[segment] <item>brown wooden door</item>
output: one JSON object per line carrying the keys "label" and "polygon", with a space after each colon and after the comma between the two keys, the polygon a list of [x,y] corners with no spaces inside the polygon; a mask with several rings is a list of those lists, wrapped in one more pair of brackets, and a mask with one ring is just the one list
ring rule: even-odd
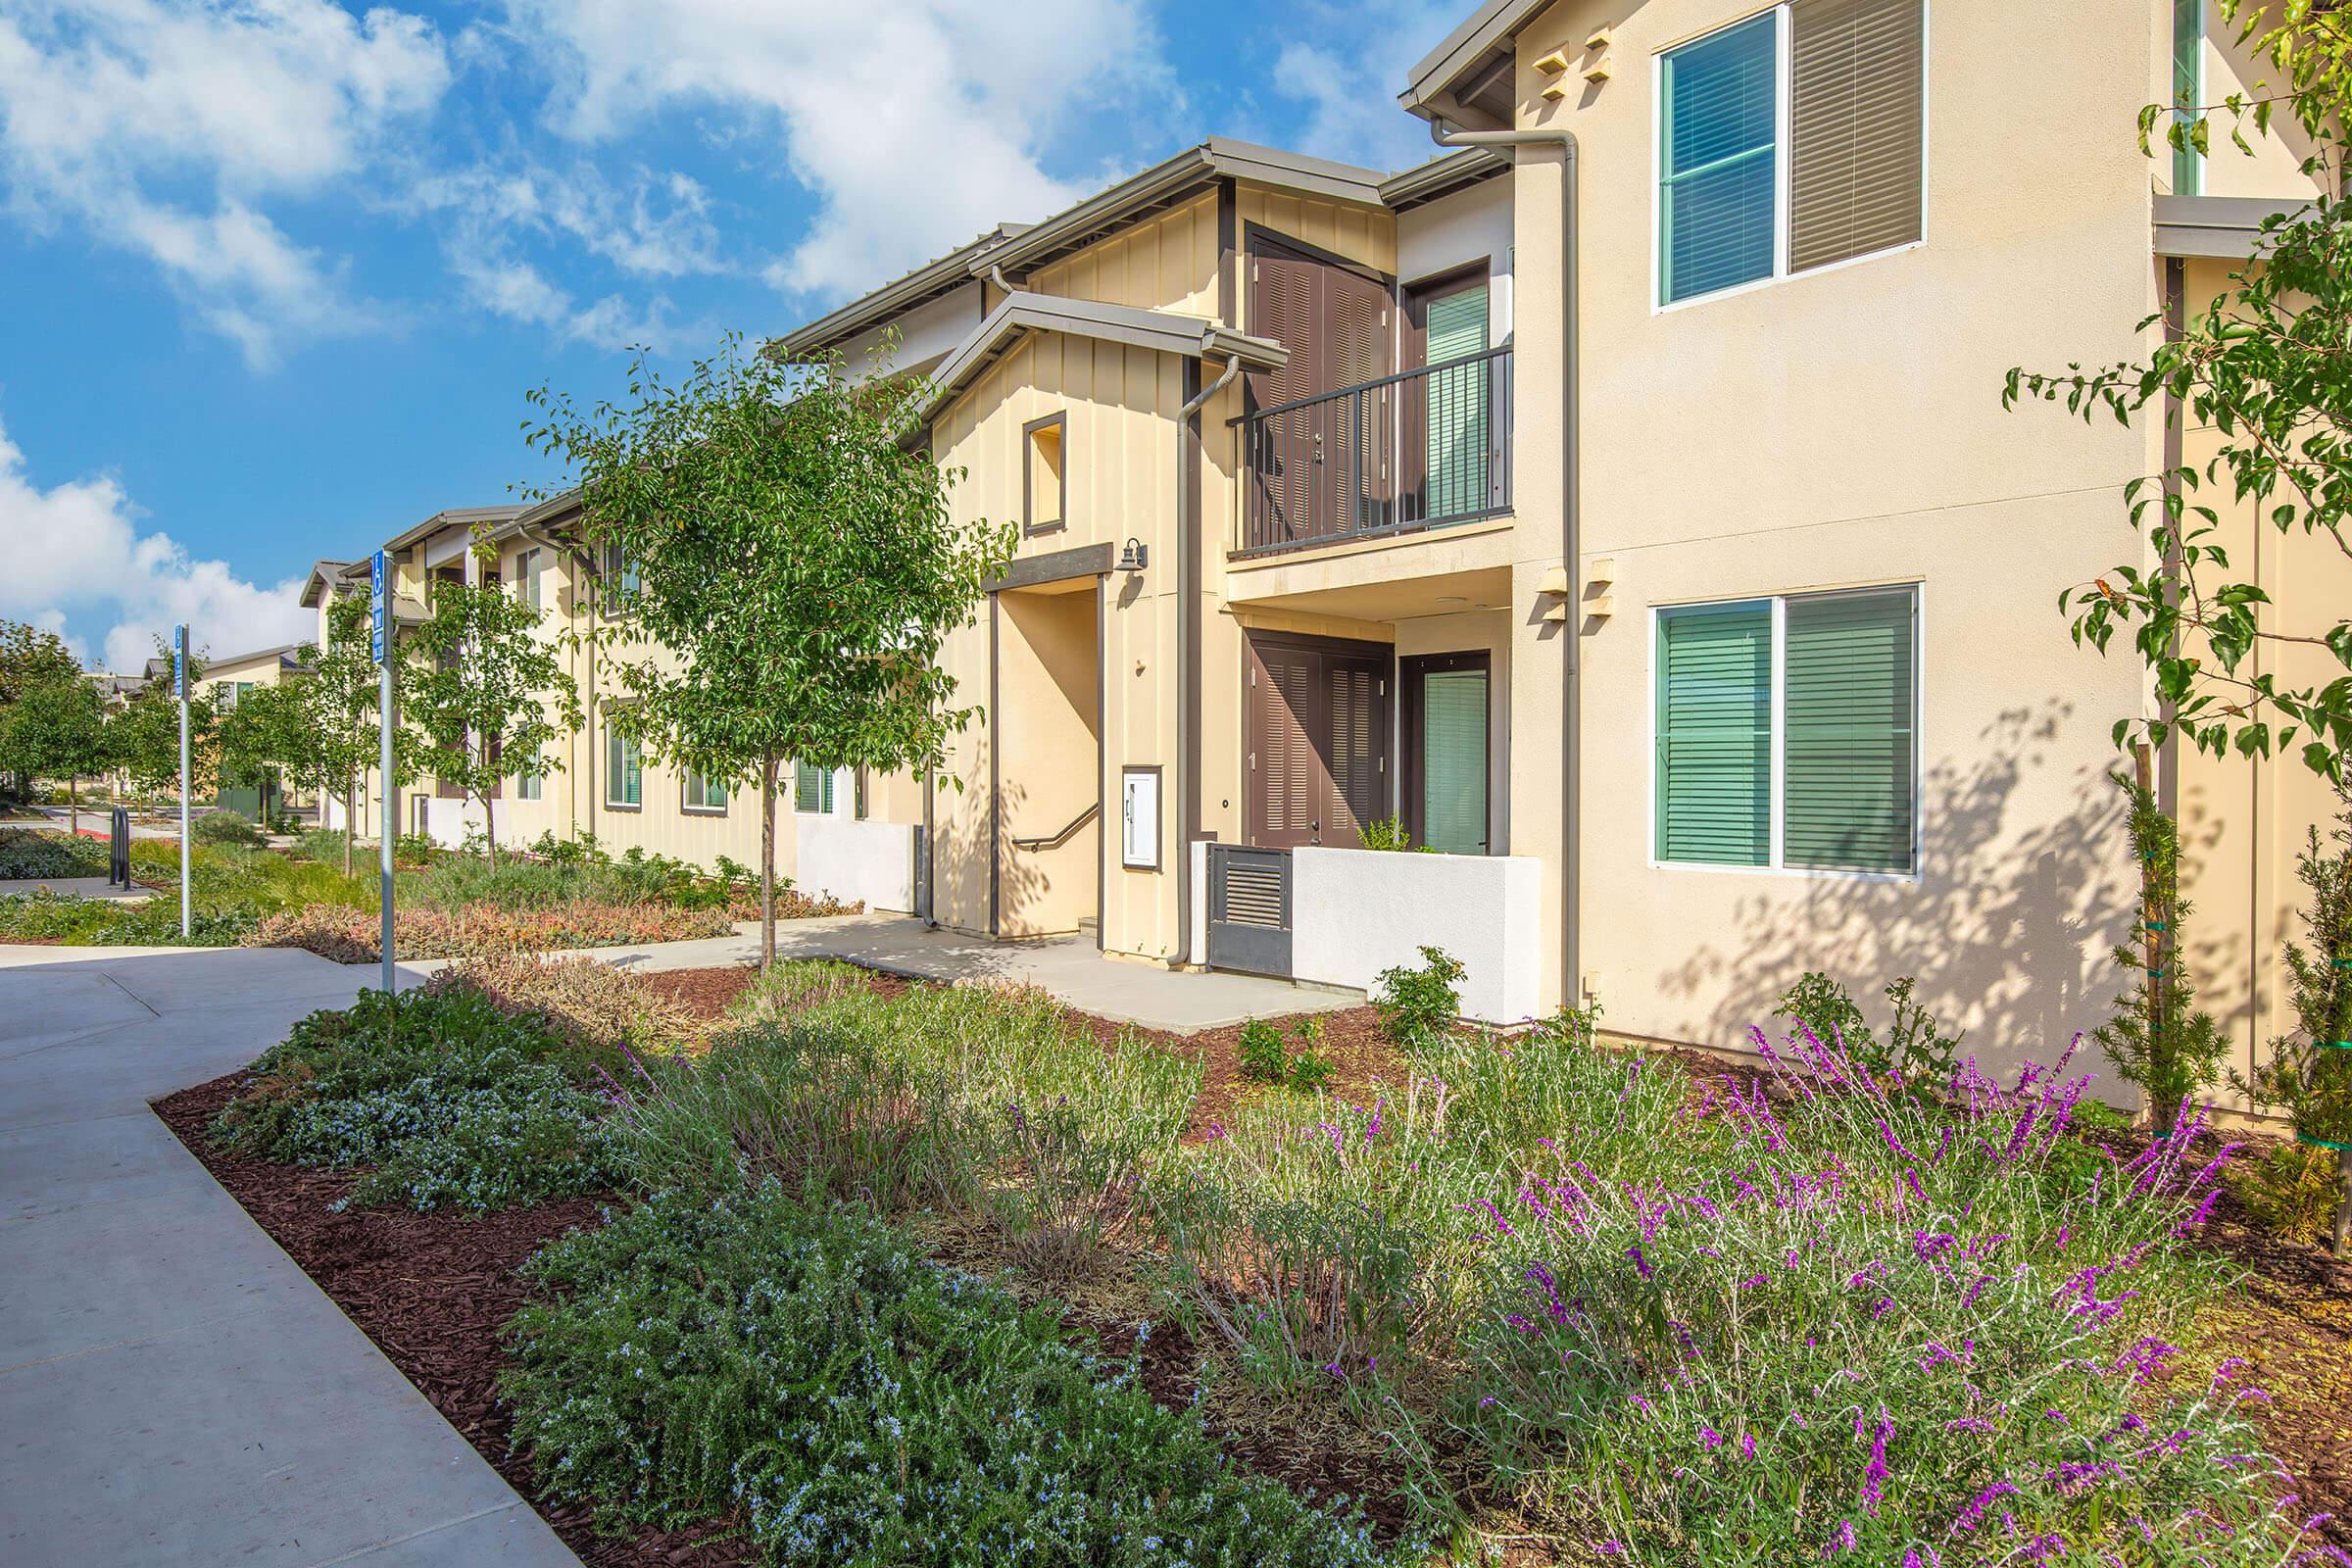
{"label": "brown wooden door", "polygon": [[1355,846],[1361,826],[1387,812],[1391,652],[1381,645],[1251,634],[1247,639],[1245,709],[1245,830],[1247,842],[1259,847]]}
{"label": "brown wooden door", "polygon": [[[1383,379],[1395,366],[1391,283],[1380,275],[1263,233],[1252,233],[1249,242],[1249,331],[1281,342],[1290,355],[1282,368],[1251,372],[1247,383],[1252,409],[1272,409]],[[1394,467],[1393,388],[1385,385],[1272,416],[1253,435],[1251,508],[1259,514],[1250,536],[1257,542],[1290,542],[1337,536],[1374,523]]]}

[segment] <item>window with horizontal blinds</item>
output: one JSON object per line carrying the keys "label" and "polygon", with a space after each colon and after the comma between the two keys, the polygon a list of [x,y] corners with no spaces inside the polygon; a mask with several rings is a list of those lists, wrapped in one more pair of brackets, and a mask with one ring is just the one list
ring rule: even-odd
{"label": "window with horizontal blinds", "polygon": [[1661,59],[1661,259],[1663,299],[1670,303],[1773,275],[1776,266],[1775,217],[1778,198],[1778,14],[1770,12],[1672,51]]}
{"label": "window with horizontal blinds", "polygon": [[1663,610],[1657,622],[1655,855],[1662,861],[1754,866],[1769,863],[1771,848],[1772,608],[1769,602]]}
{"label": "window with horizontal blinds", "polygon": [[[2206,94],[2204,56],[2205,32],[2204,0],[2173,0],[2173,68],[2175,120],[2185,124],[2193,122]],[[2190,144],[2173,151],[2173,190],[2175,195],[2203,195],[2203,159]]]}
{"label": "window with horizontal blinds", "polygon": [[608,805],[634,807],[642,805],[642,761],[640,744],[608,727],[606,753],[606,797]]}
{"label": "window with horizontal blinds", "polygon": [[1791,127],[1789,270],[1794,272],[1915,242],[1923,234],[1924,0],[1793,0],[1790,9]]}
{"label": "window with horizontal blinds", "polygon": [[[1427,516],[1454,515],[1482,510],[1490,503],[1490,370],[1483,361],[1436,370],[1425,378]],[[1489,284],[1483,278],[1473,284],[1428,300],[1424,307],[1425,364],[1443,367],[1480,354],[1489,347]]]}
{"label": "window with horizontal blinds", "polygon": [[1788,867],[1901,873],[1913,871],[1916,818],[1914,747],[1916,718],[1914,593],[1908,589],[1791,598],[1785,610],[1783,858]]}
{"label": "window with horizontal blinds", "polygon": [[832,771],[806,761],[795,761],[795,809],[801,812],[816,814],[832,814],[834,808],[834,783]]}
{"label": "window with horizontal blinds", "polygon": [[1421,842],[1431,850],[1447,854],[1484,855],[1489,851],[1489,670],[1481,668],[1431,669],[1421,675],[1420,704]]}

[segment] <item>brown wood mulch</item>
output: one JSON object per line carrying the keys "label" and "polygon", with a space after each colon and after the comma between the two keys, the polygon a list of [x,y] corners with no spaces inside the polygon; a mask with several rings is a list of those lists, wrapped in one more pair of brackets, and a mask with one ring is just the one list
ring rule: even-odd
{"label": "brown wood mulch", "polygon": [[742,964],[718,967],[634,972],[633,977],[647,990],[686,1010],[697,1022],[715,1022],[759,978],[757,966]]}
{"label": "brown wood mulch", "polygon": [[580,1199],[473,1216],[380,1208],[334,1213],[330,1207],[353,1184],[349,1175],[278,1165],[228,1154],[206,1136],[206,1126],[242,1085],[244,1074],[235,1072],[155,1102],[155,1112],[244,1208],[469,1443],[534,1506],[588,1568],[736,1568],[758,1560],[748,1542],[647,1530],[616,1536],[599,1533],[585,1508],[540,1500],[526,1460],[510,1451],[511,1417],[495,1398],[495,1379],[505,1360],[500,1332],[525,1297],[518,1267],[537,1248],[574,1228],[596,1223],[600,1200]]}

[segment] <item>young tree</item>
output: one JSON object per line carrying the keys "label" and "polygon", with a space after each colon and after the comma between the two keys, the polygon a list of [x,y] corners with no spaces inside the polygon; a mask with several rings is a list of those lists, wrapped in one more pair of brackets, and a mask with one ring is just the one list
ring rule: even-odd
{"label": "young tree", "polygon": [[293,674],[273,684],[256,685],[220,715],[218,730],[219,772],[225,782],[262,786],[265,817],[270,779],[310,783],[317,775],[317,745],[308,710],[305,675]]}
{"label": "young tree", "polygon": [[2093,1033],[2122,1077],[2142,1089],[2158,1136],[2170,1136],[2183,1102],[2219,1081],[2230,1042],[2211,1015],[2194,1008],[2194,988],[2185,968],[2185,924],[2193,908],[2179,887],[2180,837],[2177,825],[2161,808],[2152,791],[2137,779],[2119,771],[2111,776],[2130,801],[2129,837],[2142,873],[2141,941],[2115,949],[2116,964],[2139,978],[2133,990],[2119,998],[2117,1014]]}
{"label": "young tree", "polygon": [[2309,948],[2289,940],[2284,949],[2289,997],[2297,1017],[2298,1034],[2275,1041],[2273,1058],[2237,1085],[2259,1102],[2287,1109],[2299,1139],[2308,1146],[2332,1152],[2338,1173],[2339,1196],[2330,1244],[2337,1258],[2352,1258],[2352,791],[2346,791],[2330,848],[2315,827],[2298,858],[2298,875],[2309,895],[2303,916]]}
{"label": "young tree", "polygon": [[[81,667],[58,635],[23,622],[0,617],[0,726],[5,724],[7,711],[31,688],[80,677]],[[13,794],[29,794],[30,777],[7,763],[14,778]]]}
{"label": "young tree", "polygon": [[104,772],[108,763],[103,707],[96,687],[77,673],[66,679],[49,679],[26,688],[5,711],[5,728],[0,730],[0,757],[10,768],[25,775],[69,780],[70,831],[78,832],[78,778]]}
{"label": "young tree", "polygon": [[[2128,491],[2133,523],[2147,535],[2151,564],[2123,564],[2061,598],[2076,639],[2104,651],[2125,631],[2172,712],[2156,720],[2117,722],[2118,745],[2140,733],[2158,745],[2175,733],[2212,755],[2265,756],[2296,746],[2306,765],[2340,782],[2352,778],[2352,607],[2339,602],[2290,622],[2257,583],[2238,575],[2218,536],[2218,512],[2192,500],[2202,489],[2225,490],[2278,531],[2352,558],[2352,205],[2345,191],[2345,126],[2352,123],[2352,12],[2313,0],[2214,0],[2217,12],[2282,79],[2214,105],[2150,105],[2141,113],[2141,148],[2170,116],[2166,138],[2176,149],[2207,155],[2214,114],[2226,115],[2242,150],[2246,122],[2265,132],[2282,109],[2319,150],[2303,166],[2323,194],[2295,214],[2266,221],[2254,258],[2210,304],[2142,360],[2094,371],[2010,372],[2003,401],[2058,401],[2087,420],[2103,409],[2127,424],[2152,408],[2219,430],[2220,447],[2212,462],[2140,478]],[[2286,682],[2253,655],[2264,650],[2305,649],[2323,660],[2323,678]]]}
{"label": "young tree", "polygon": [[[121,771],[135,790],[174,795],[180,786],[179,703],[169,673],[140,689],[125,706],[108,718],[106,748],[110,765]],[[220,713],[201,680],[203,662],[192,654],[187,677],[189,686],[188,718],[191,798],[218,781]]]}
{"label": "young tree", "polygon": [[734,337],[673,386],[638,359],[629,377],[635,404],[580,413],[566,395],[531,393],[547,421],[529,436],[535,450],[561,457],[577,480],[589,540],[618,550],[636,582],[608,634],[621,684],[635,701],[613,718],[658,757],[731,783],[756,778],[761,805],[761,966],[774,957],[775,801],[785,760],[885,772],[938,767],[948,739],[969,720],[936,656],[949,630],[972,622],[987,580],[1002,570],[1014,543],[1011,527],[956,520],[948,503],[953,474],[908,442],[926,390],[920,379],[891,377],[884,355],[858,375],[836,356],[797,365],[751,353]]}
{"label": "young tree", "polygon": [[[543,755],[548,742],[581,727],[582,715],[576,687],[549,643],[533,635],[543,612],[487,579],[475,583],[435,585],[431,612],[407,642],[400,690],[404,723],[416,727],[416,764],[441,781],[457,784],[482,805],[491,864],[497,865],[494,803],[506,779],[560,769],[560,760]],[[476,552],[494,565],[495,554],[481,545]]]}

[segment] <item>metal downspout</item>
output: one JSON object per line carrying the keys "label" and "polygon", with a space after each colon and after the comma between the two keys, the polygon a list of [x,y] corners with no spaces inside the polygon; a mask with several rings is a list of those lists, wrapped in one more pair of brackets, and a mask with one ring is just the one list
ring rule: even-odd
{"label": "metal downspout", "polygon": [[1582,1001],[1579,934],[1581,862],[1578,812],[1580,743],[1581,624],[1578,615],[1581,594],[1580,554],[1581,401],[1579,395],[1579,270],[1578,249],[1579,141],[1567,128],[1517,129],[1504,131],[1447,130],[1440,118],[1430,121],[1432,141],[1446,147],[1502,147],[1558,146],[1562,155],[1563,454],[1561,538],[1563,564],[1569,573],[1569,619],[1563,623],[1563,699],[1561,756],[1562,1005],[1575,1006]]}
{"label": "metal downspout", "polygon": [[1176,964],[1187,968],[1197,960],[1193,952],[1192,845],[1200,833],[1197,763],[1200,745],[1199,700],[1194,674],[1199,652],[1200,574],[1202,540],[1195,527],[1201,452],[1194,425],[1201,410],[1239,376],[1243,366],[1237,356],[1229,360],[1222,374],[1183,403],[1178,415],[1179,456],[1176,496],[1179,544],[1177,566],[1179,605],[1177,663],[1179,734],[1175,761],[1175,795],[1178,803],[1177,929],[1175,947]]}

